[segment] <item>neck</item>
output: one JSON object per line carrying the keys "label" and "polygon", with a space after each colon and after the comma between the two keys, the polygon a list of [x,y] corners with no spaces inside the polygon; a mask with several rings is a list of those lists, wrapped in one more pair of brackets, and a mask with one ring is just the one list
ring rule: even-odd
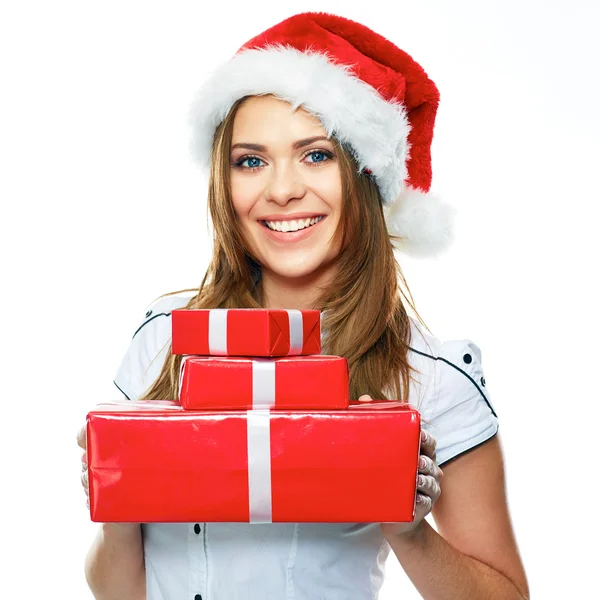
{"label": "neck", "polygon": [[282,309],[297,309],[302,310],[319,309],[316,304],[321,293],[333,280],[333,267],[329,267],[306,276],[294,278],[286,277],[263,268],[260,285],[262,289],[263,303],[263,308]]}

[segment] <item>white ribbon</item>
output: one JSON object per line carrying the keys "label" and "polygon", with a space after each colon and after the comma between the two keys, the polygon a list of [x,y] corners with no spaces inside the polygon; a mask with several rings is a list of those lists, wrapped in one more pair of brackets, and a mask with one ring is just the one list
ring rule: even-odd
{"label": "white ribbon", "polygon": [[248,467],[249,511],[249,523],[272,523],[271,466],[270,433],[270,411],[266,409],[247,410],[247,433]]}
{"label": "white ribbon", "polygon": [[[209,312],[209,354],[213,356],[228,356],[227,339],[227,314],[229,309],[211,309]],[[288,353],[289,356],[301,354],[303,346],[303,323],[302,312],[299,310],[292,309],[287,311],[289,322],[289,329],[290,349]]]}
{"label": "white ribbon", "polygon": [[184,368],[186,363],[189,358],[193,356],[194,355],[183,355],[183,357],[180,366],[179,384],[178,395],[178,400],[182,399],[181,398],[181,394],[184,372]]}
{"label": "white ribbon", "polygon": [[303,346],[303,325],[302,312],[299,310],[287,310],[289,321],[289,326],[290,348],[288,356],[297,355],[301,354]]}
{"label": "white ribbon", "polygon": [[252,404],[253,408],[268,408],[275,405],[275,385],[276,381],[275,368],[275,362],[271,359],[252,359]]}
{"label": "white ribbon", "polygon": [[211,309],[209,312],[209,354],[215,356],[227,356],[227,317],[228,309]]}

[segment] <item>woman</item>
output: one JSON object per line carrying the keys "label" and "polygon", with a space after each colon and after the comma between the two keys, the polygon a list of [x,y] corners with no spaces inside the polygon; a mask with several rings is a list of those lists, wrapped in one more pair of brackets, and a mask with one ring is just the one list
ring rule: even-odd
{"label": "woman", "polygon": [[[422,321],[408,315],[404,304],[416,311],[399,284],[406,284],[394,256],[392,242],[409,255],[437,255],[450,244],[452,210],[427,193],[431,181],[430,151],[439,92],[420,66],[393,44],[361,25],[333,15],[309,12],[290,18],[253,39],[202,88],[193,110],[195,153],[210,169],[208,205],[214,226],[213,260],[199,290],[186,290],[162,297],[148,309],[114,380],[127,399],[177,398],[180,356],[170,354],[170,312],[175,308],[254,307],[320,309],[323,315],[323,353],[345,356],[350,364],[350,397],[368,401],[374,398],[398,398],[418,406],[423,422],[416,515],[412,523],[263,523],[103,524],[86,560],[86,577],[97,598],[197,599],[272,598],[362,600],[376,598],[383,579],[384,562],[392,550],[423,598],[527,599],[528,587],[511,526],[505,494],[497,416],[486,393],[479,347],[469,339],[441,342],[425,331]],[[432,512],[439,533],[423,518]]]}

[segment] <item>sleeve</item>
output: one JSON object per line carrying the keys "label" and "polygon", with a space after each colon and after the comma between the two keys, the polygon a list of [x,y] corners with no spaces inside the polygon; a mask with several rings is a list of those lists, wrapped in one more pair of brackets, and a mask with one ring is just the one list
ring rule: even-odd
{"label": "sleeve", "polygon": [[433,402],[428,403],[422,410],[423,427],[435,437],[437,442],[436,450],[437,462],[439,466],[478,446],[496,435],[499,427],[497,415],[491,402],[482,367],[481,349],[470,339],[446,341],[441,344],[439,354],[435,363],[436,383]]}
{"label": "sleeve", "polygon": [[170,307],[162,298],[148,307],[144,318],[135,331],[128,348],[117,370],[114,380],[116,387],[130,400],[137,400],[147,391],[158,377],[166,358],[171,338],[171,316]]}

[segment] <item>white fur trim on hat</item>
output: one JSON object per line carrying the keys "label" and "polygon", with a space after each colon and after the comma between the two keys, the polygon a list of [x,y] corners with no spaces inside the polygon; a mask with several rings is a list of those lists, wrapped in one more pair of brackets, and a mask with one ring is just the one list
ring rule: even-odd
{"label": "white fur trim on hat", "polygon": [[384,204],[391,204],[405,187],[409,149],[407,140],[410,126],[403,104],[388,102],[372,87],[354,75],[349,67],[335,62],[322,53],[314,51],[302,52],[294,48],[280,45],[272,45],[264,48],[243,50],[218,69],[201,87],[191,107],[190,118],[193,131],[192,152],[202,165],[209,167],[214,131],[225,118],[235,102],[245,96],[271,94],[292,104],[294,108],[301,106],[318,118],[329,136],[334,135],[342,144],[350,147],[361,169],[368,168],[377,182]]}
{"label": "white fur trim on hat", "polygon": [[454,220],[458,211],[452,206],[442,201],[435,195],[408,187],[391,206],[383,207],[389,234],[400,237],[395,243],[396,247],[406,254],[418,258],[431,258],[441,255],[447,250],[454,240]]}

